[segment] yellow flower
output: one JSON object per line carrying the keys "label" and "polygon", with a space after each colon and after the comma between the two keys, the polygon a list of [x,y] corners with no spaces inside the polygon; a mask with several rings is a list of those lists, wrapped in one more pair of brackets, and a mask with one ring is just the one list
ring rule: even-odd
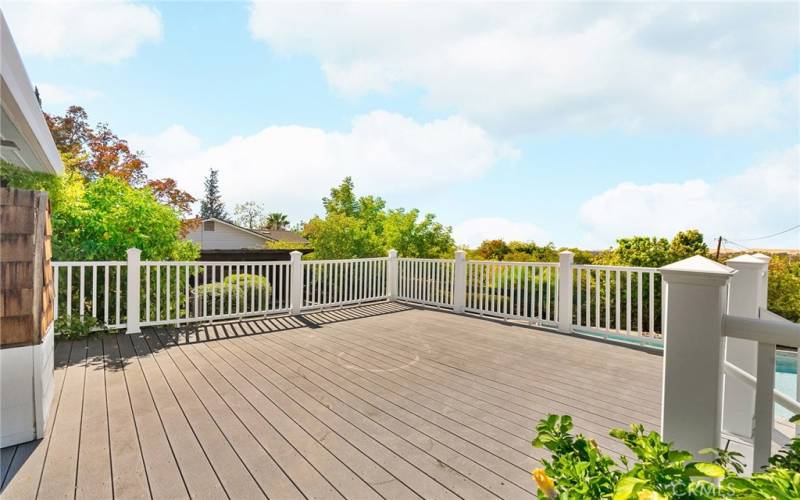
{"label": "yellow flower", "polygon": [[532,477],[536,482],[539,489],[541,491],[550,499],[556,498],[556,493],[554,481],[548,476],[543,468],[537,468],[532,471]]}

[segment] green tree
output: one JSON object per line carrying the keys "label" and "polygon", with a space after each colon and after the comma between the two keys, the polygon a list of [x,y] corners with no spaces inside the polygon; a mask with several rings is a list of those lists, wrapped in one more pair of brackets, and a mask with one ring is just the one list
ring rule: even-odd
{"label": "green tree", "polygon": [[99,123],[94,127],[89,126],[88,115],[82,107],[73,105],[68,108],[63,116],[44,114],[45,119],[55,143],[60,153],[69,155],[72,160],[72,168],[88,181],[110,175],[122,179],[133,187],[148,187],[160,202],[171,206],[182,215],[191,215],[191,204],[197,201],[190,194],[178,188],[176,181],[172,178],[150,179],[146,172],[148,165],[144,160],[144,152],[132,150],[126,140],[116,135],[106,123]]}
{"label": "green tree", "polygon": [[773,312],[785,318],[795,322],[800,322],[800,256],[778,255],[773,255],[769,265],[768,290],[768,309]]}
{"label": "green tree", "polygon": [[666,238],[636,236],[628,238],[622,238],[617,240],[617,246],[612,250],[608,256],[610,260],[609,264],[627,266],[654,267],[660,267],[671,262],[670,243]]}
{"label": "green tree", "polygon": [[390,248],[395,248],[401,255],[411,257],[437,257],[448,256],[455,249],[451,228],[440,224],[432,214],[421,215],[419,210],[387,209],[385,201],[379,197],[371,196],[356,197],[353,180],[348,176],[341,184],[331,189],[330,196],[322,199],[326,213],[325,217],[316,216],[303,226],[304,233],[314,249],[313,257],[322,259],[383,256]]}
{"label": "green tree", "polygon": [[289,224],[288,215],[278,212],[273,212],[268,214],[264,220],[264,226],[269,229],[274,230],[282,230],[286,228]]}
{"label": "green tree", "polygon": [[201,203],[201,218],[205,219],[212,218],[216,218],[221,220],[228,221],[229,219],[222,200],[219,185],[218,170],[211,168],[205,180],[205,195]]}
{"label": "green tree", "polygon": [[253,201],[249,201],[241,204],[237,204],[234,209],[234,221],[239,225],[251,229],[256,229],[260,228],[264,225],[266,220],[262,206]]}
{"label": "green tree", "polygon": [[148,260],[192,260],[197,258],[199,251],[196,244],[180,239],[180,220],[174,209],[158,202],[151,191],[146,188],[135,188],[119,177],[107,175],[89,183],[73,168],[74,160],[70,155],[61,155],[68,171],[61,177],[44,174],[32,174],[4,162],[0,167],[0,176],[5,184],[13,187],[48,191],[51,199],[51,216],[53,228],[53,260],[75,260],[79,261],[102,260],[124,260],[128,248],[136,247],[142,250],[142,258]]}
{"label": "green tree", "polygon": [[704,240],[704,235],[695,229],[691,229],[684,231],[679,231],[673,238],[670,244],[671,261],[676,261],[697,255],[709,257],[709,250]]}

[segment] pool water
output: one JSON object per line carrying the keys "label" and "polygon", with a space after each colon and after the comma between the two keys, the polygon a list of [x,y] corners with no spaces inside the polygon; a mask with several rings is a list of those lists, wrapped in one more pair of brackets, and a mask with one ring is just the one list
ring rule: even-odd
{"label": "pool water", "polygon": [[[798,357],[796,353],[782,352],[776,353],[776,374],[775,385],[777,389],[788,396],[795,398],[797,397],[797,386],[798,380],[797,369]],[[787,419],[792,416],[790,412],[780,406],[776,405],[775,410],[776,417]]]}

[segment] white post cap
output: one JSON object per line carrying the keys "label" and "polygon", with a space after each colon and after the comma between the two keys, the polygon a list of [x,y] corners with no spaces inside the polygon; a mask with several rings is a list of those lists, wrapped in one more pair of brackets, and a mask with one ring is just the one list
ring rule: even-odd
{"label": "white post cap", "polygon": [[736,271],[735,269],[698,255],[658,268],[664,280],[668,282],[698,284],[705,284],[717,286],[724,284]]}
{"label": "white post cap", "polygon": [[766,262],[769,262],[771,259],[771,257],[762,253],[758,252],[751,255],[752,257],[760,259]]}
{"label": "white post cap", "polygon": [[727,260],[725,264],[735,268],[738,267],[758,267],[762,266],[768,262],[761,258],[751,255],[744,254]]}

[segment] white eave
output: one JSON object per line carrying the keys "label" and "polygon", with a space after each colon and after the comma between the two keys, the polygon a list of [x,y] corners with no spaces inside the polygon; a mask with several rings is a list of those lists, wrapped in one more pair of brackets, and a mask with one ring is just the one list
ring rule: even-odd
{"label": "white eave", "polygon": [[41,108],[35,96],[33,88],[2,11],[0,11],[0,108],[2,108],[2,122],[0,122],[0,135],[4,141],[0,149],[0,156],[10,162],[33,171],[59,174],[64,171],[60,156],[44,118]]}

